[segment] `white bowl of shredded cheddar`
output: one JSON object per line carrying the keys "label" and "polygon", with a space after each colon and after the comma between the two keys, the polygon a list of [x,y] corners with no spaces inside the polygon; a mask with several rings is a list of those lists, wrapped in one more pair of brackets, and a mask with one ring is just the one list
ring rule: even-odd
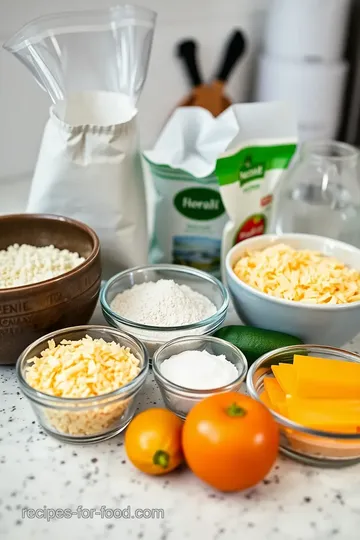
{"label": "white bowl of shredded cheddar", "polygon": [[360,250],[348,244],[322,237],[303,234],[283,234],[258,236],[239,243],[232,248],[226,257],[226,278],[236,311],[244,323],[258,327],[282,332],[297,336],[306,343],[315,343],[324,345],[341,346],[357,335],[360,330]]}
{"label": "white bowl of shredded cheddar", "polygon": [[36,341],[23,352],[17,363],[17,374],[21,389],[30,402],[42,427],[50,434],[68,442],[96,442],[112,437],[124,429],[133,417],[136,406],[136,396],[144,384],[148,370],[148,357],[146,349],[138,340],[118,330],[100,326],[80,326],[56,331]]}

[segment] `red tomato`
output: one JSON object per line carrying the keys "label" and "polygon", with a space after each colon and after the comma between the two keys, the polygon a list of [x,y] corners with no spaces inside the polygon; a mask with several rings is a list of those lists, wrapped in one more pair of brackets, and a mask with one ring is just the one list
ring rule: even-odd
{"label": "red tomato", "polygon": [[247,396],[233,392],[229,392],[212,396],[201,401],[192,409],[188,415],[183,428],[182,441],[185,458],[191,470],[203,481],[222,491],[238,491],[254,486],[266,476],[272,467],[277,457],[279,444],[279,433],[277,425],[271,414],[265,406]]}

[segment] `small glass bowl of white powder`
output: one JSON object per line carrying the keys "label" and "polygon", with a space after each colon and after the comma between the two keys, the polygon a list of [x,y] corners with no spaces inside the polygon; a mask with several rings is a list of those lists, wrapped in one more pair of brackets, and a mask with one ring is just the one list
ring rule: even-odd
{"label": "small glass bowl of white powder", "polygon": [[233,391],[239,391],[247,373],[247,361],[245,355],[235,346],[221,339],[210,336],[193,336],[176,339],[166,344],[157,350],[153,358],[152,366],[155,379],[160,389],[166,407],[183,419],[194,405],[205,398],[218,393]]}
{"label": "small glass bowl of white powder", "polygon": [[204,272],[184,266],[160,264],[134,268],[117,274],[107,282],[102,291],[100,298],[103,314],[109,324],[135,336],[145,344],[151,357],[160,346],[176,338],[188,335],[204,335],[213,333],[225,320],[229,303],[229,296],[226,289],[219,280]]}

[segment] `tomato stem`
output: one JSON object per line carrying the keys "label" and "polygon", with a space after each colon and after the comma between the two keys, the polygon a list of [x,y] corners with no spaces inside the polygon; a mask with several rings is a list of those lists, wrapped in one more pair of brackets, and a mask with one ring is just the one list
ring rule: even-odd
{"label": "tomato stem", "polygon": [[247,411],[245,409],[238,405],[235,402],[227,408],[227,414],[231,417],[242,417],[246,415],[247,413]]}
{"label": "tomato stem", "polygon": [[164,469],[166,469],[169,465],[169,463],[170,457],[168,453],[162,450],[157,450],[159,451],[156,451],[153,457],[153,464],[158,465]]}

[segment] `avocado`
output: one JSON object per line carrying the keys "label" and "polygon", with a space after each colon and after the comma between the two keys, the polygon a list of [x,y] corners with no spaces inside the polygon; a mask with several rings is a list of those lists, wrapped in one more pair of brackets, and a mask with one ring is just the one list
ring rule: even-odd
{"label": "avocado", "polygon": [[298,338],[290,335],[275,331],[240,325],[233,325],[220,328],[213,335],[231,343],[237,347],[243,352],[247,359],[249,367],[261,356],[278,348],[302,344],[304,343]]}

